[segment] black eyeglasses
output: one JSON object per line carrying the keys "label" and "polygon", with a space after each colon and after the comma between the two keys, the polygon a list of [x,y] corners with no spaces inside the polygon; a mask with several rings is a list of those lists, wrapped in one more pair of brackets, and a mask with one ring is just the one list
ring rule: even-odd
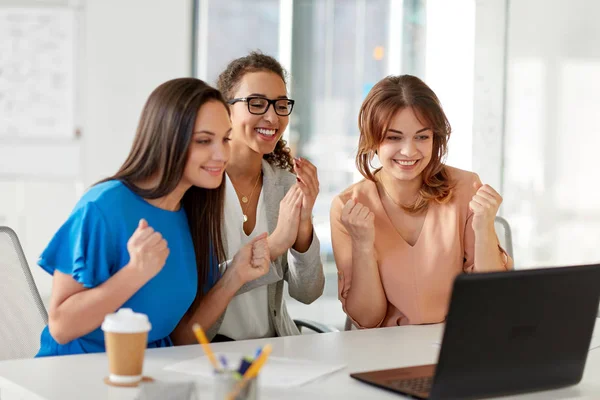
{"label": "black eyeglasses", "polygon": [[289,116],[292,112],[295,101],[291,99],[275,99],[271,100],[263,97],[247,97],[243,98],[235,98],[228,101],[228,104],[232,105],[238,102],[247,102],[248,111],[252,114],[257,115],[262,115],[266,113],[270,105],[273,105],[275,113],[280,116]]}

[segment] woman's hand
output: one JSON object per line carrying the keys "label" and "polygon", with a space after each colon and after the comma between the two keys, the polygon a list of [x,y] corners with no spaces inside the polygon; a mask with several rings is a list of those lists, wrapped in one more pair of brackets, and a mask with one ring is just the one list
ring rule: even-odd
{"label": "woman's hand", "polygon": [[489,185],[478,182],[474,182],[473,186],[477,191],[470,202],[469,207],[473,212],[472,227],[476,235],[481,232],[487,231],[494,232],[494,221],[503,199],[499,193]]}
{"label": "woman's hand", "polygon": [[157,275],[161,271],[164,266],[169,253],[169,249],[166,241],[159,232],[154,231],[153,227],[150,227],[145,219],[141,219],[137,228],[128,241],[127,247],[130,257],[129,265],[131,265],[150,279]]}
{"label": "woman's hand", "polygon": [[370,248],[374,246],[375,236],[374,215],[369,208],[357,202],[353,199],[349,199],[343,207],[341,215],[341,221],[344,227],[350,236],[354,245],[367,248]]}
{"label": "woman's hand", "polygon": [[311,221],[313,209],[319,190],[319,183],[317,173],[317,168],[308,160],[300,158],[295,158],[294,169],[297,175],[298,185],[304,195],[302,203],[300,218],[301,222]]}
{"label": "woman's hand", "polygon": [[267,238],[267,233],[263,233],[255,238],[244,246],[237,252],[227,269],[236,276],[236,281],[240,287],[244,284],[259,278],[266,274],[269,270],[271,258]]}
{"label": "woman's hand", "polygon": [[303,193],[298,184],[294,184],[290,189],[280,203],[277,227],[274,232],[270,235],[268,240],[270,251],[270,255],[272,260],[277,258],[290,248],[292,247],[296,240],[298,233],[300,221],[301,208],[303,200]]}

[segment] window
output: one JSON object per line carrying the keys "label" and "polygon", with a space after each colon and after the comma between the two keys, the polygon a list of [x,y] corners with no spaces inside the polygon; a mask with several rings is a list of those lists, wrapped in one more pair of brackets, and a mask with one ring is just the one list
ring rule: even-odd
{"label": "window", "polygon": [[[450,164],[465,168],[471,168],[471,144],[473,69],[475,1],[417,0],[265,0],[250,3],[243,1],[218,2],[211,0],[197,0],[198,44],[197,54],[198,76],[214,83],[219,73],[231,59],[245,55],[251,50],[258,49],[279,59],[291,75],[288,90],[296,102],[286,137],[293,153],[310,159],[318,168],[321,191],[314,209],[314,227],[321,241],[322,257],[325,263],[326,283],[325,295],[311,306],[296,305],[294,301],[287,301],[294,318],[304,317],[343,327],[345,316],[337,299],[337,276],[331,248],[329,214],[332,198],[361,177],[353,164],[358,142],[357,116],[361,103],[373,85],[387,75],[409,73],[425,79],[438,94],[457,132],[450,143],[451,151]],[[448,53],[459,54],[451,58]]]}
{"label": "window", "polygon": [[[596,121],[597,111],[600,105],[600,52],[596,44],[600,38],[600,30],[593,16],[600,12],[600,4],[583,0],[564,2],[546,2],[529,0],[511,3],[507,81],[504,180],[504,212],[514,231],[515,254],[520,267],[556,266],[600,262],[600,189],[597,183],[597,153],[600,146],[600,130]],[[538,11],[540,6],[545,8],[542,16]]]}

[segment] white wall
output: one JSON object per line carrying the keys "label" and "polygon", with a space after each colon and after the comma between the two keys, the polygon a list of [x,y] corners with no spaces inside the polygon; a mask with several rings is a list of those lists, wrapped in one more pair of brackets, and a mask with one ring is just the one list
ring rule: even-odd
{"label": "white wall", "polygon": [[452,132],[448,145],[447,164],[461,169],[472,170],[473,112],[473,85],[475,42],[475,19],[476,5],[474,0],[426,0],[426,63],[425,80],[438,96],[452,128]]}
{"label": "white wall", "polygon": [[589,0],[519,0],[510,2],[509,17],[506,120],[505,194],[505,211],[515,230],[515,253],[521,266],[549,266],[600,262],[600,188],[598,184],[598,152],[600,148],[600,126],[597,120],[600,104],[600,26],[597,21],[600,11],[600,2]]}
{"label": "white wall", "polygon": [[473,131],[472,143],[473,171],[479,174],[482,181],[503,192],[502,181],[503,139],[504,130],[505,80],[507,17],[507,4],[510,0],[478,0],[476,4],[475,21],[473,88],[473,113],[472,117]]}
{"label": "white wall", "polygon": [[85,60],[83,90],[85,124],[83,132],[83,182],[88,185],[109,174],[114,173],[126,157],[136,129],[138,117],[146,99],[153,89],[161,83],[174,77],[191,76],[192,0],[89,0],[86,5],[85,20]]}
{"label": "white wall", "polygon": [[[75,138],[45,143],[37,141],[0,141],[0,224],[12,226],[19,236],[42,297],[47,300],[50,292],[51,278],[34,263],[51,237],[65,219],[84,189],[98,180],[115,172],[127,155],[144,102],[154,88],[168,79],[191,75],[192,0],[88,0],[78,2],[72,1],[80,10],[80,29],[77,41],[78,60],[77,77],[77,118],[82,134],[80,139]],[[0,0],[0,7],[10,5],[62,6],[66,1],[26,0],[22,2]]]}

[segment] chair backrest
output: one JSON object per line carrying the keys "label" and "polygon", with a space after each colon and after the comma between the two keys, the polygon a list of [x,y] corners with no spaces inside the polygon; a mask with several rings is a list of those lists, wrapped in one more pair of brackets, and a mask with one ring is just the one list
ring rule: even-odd
{"label": "chair backrest", "polygon": [[48,316],[36,286],[16,233],[11,228],[0,226],[0,360],[34,357],[40,346],[40,334],[47,322]]}
{"label": "chair backrest", "polygon": [[[501,217],[497,216],[495,219],[495,230],[501,245],[505,250],[510,257],[514,260],[512,238],[512,234],[510,226],[507,220]],[[353,329],[353,324],[350,318],[346,316],[346,320],[344,329],[347,331]],[[600,318],[600,309],[598,315]]]}
{"label": "chair backrest", "polygon": [[507,220],[501,217],[497,216],[495,219],[495,230],[501,245],[512,259],[514,260],[513,247],[512,238],[512,234],[510,226]]}

